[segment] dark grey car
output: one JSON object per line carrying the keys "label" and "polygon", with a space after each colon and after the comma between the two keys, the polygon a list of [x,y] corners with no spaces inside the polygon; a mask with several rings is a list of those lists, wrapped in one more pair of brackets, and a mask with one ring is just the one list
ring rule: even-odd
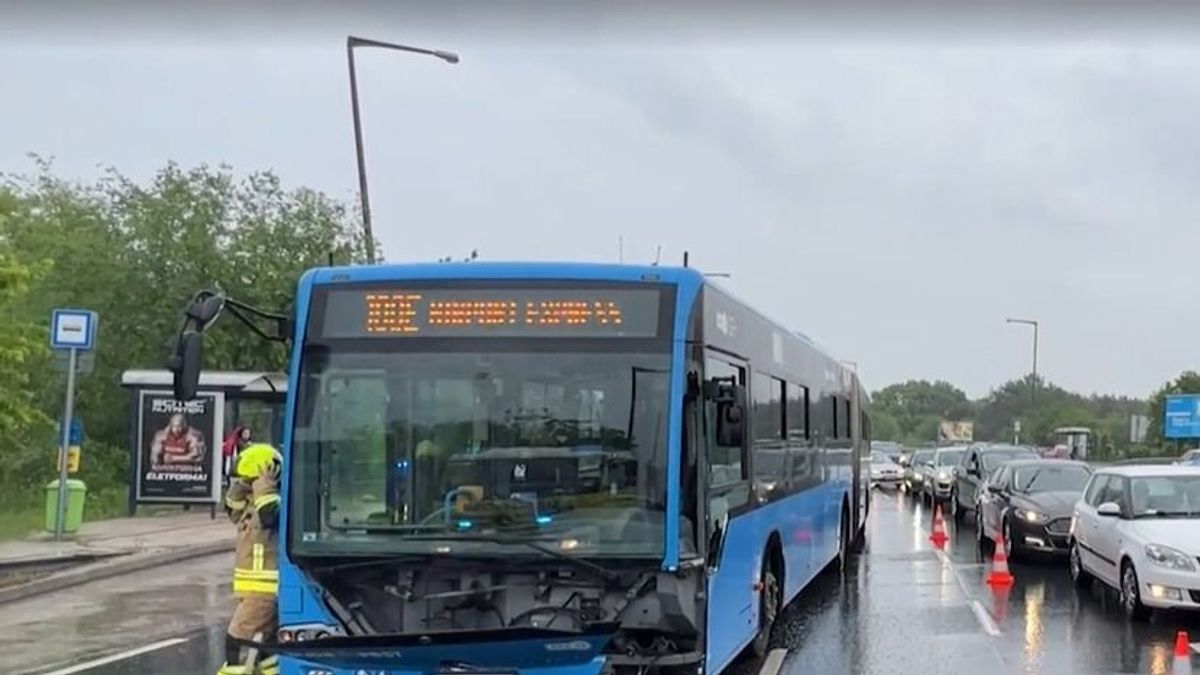
{"label": "dark grey car", "polygon": [[1028,459],[1033,460],[1041,459],[1041,455],[1034,448],[1005,444],[980,443],[969,446],[963,455],[955,473],[949,501],[950,514],[955,522],[961,522],[965,514],[975,508],[976,496],[980,483],[998,467],[1007,461]]}

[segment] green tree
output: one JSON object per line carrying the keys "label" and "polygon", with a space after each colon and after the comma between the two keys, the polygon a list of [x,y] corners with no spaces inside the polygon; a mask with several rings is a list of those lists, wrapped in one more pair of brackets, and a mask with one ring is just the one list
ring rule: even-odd
{"label": "green tree", "polygon": [[977,437],[984,440],[1011,441],[1014,433],[1014,421],[1021,420],[1021,442],[1039,445],[1047,445],[1055,441],[1053,430],[1061,426],[1094,426],[1096,416],[1092,411],[1086,398],[1045,382],[1040,376],[1036,382],[1036,400],[1034,396],[1031,375],[1021,379],[1012,380],[992,390],[979,404],[979,415],[976,427]]}
{"label": "green tree", "polygon": [[971,420],[974,416],[973,406],[963,391],[944,381],[911,380],[907,382],[888,386],[872,395],[872,402],[876,417],[881,413],[890,416],[897,424],[899,438],[894,439],[909,444],[918,444],[936,440],[938,423],[941,419],[958,420]]}
{"label": "green tree", "polygon": [[883,410],[874,410],[871,414],[871,430],[872,440],[903,442],[903,433],[895,417],[889,413]]}
{"label": "green tree", "polygon": [[[50,419],[37,407],[33,394],[34,366],[44,363],[48,351],[43,333],[36,324],[26,319],[20,308],[41,269],[21,262],[13,254],[7,242],[0,238],[0,485],[9,488],[0,493],[0,505],[12,501],[15,493],[26,494],[36,481],[34,468],[40,460],[51,455],[43,444],[51,441]],[[9,200],[0,196],[0,224],[5,220]]]}
{"label": "green tree", "polygon": [[[15,315],[40,328],[39,340],[44,343],[49,311],[58,305],[94,309],[100,317],[94,373],[80,378],[76,406],[86,430],[83,476],[92,487],[123,485],[126,477],[128,395],[119,388],[120,372],[133,368],[162,368],[179,325],[180,311],[195,290],[213,288],[265,309],[287,309],[303,270],[328,263],[330,257],[343,264],[364,259],[355,213],[339,202],[310,189],[285,189],[275,175],[266,171],[238,179],[229,168],[202,166],[186,170],[170,163],[146,183],[138,183],[112,170],[90,184],[56,178],[49,163],[39,161],[32,175],[8,177],[0,204],[0,238],[19,261],[54,260],[44,274],[26,281],[27,290],[10,300]],[[216,326],[206,344],[206,369],[277,370],[287,359],[280,346],[262,341],[236,322],[226,321]],[[48,367],[48,355],[21,358],[21,372],[13,388],[51,420],[58,417],[62,402],[62,374]],[[53,472],[53,453],[47,453],[38,480]]]}

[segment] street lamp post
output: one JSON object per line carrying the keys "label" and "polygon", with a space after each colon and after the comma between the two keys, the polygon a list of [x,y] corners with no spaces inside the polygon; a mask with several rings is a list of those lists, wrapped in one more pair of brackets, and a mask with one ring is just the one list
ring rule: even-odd
{"label": "street lamp post", "polygon": [[353,120],[364,237],[367,248],[367,260],[369,264],[375,264],[375,249],[370,212],[361,121],[354,53],[356,47],[372,47],[436,57],[449,64],[459,63],[459,56],[452,52],[414,47],[362,38],[348,35],[346,45]]}
{"label": "street lamp post", "polygon": [[1037,373],[1038,349],[1038,321],[1029,319],[1009,318],[1005,322],[1012,324],[1023,324],[1033,326],[1033,350],[1032,371],[1031,394],[1031,404],[1036,405]]}

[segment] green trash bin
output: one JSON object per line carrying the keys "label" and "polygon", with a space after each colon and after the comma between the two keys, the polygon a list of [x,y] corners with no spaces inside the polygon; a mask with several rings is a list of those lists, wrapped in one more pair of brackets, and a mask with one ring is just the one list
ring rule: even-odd
{"label": "green trash bin", "polygon": [[[68,492],[66,514],[63,530],[66,533],[73,533],[78,531],[83,520],[84,507],[87,489],[85,484],[82,480],[70,479],[66,482]],[[57,479],[46,485],[45,520],[45,529],[49,532],[55,532],[58,503],[58,492],[59,482]]]}

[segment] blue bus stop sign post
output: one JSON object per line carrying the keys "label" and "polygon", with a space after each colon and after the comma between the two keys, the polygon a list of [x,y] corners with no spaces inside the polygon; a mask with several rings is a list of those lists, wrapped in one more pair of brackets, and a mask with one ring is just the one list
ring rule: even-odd
{"label": "blue bus stop sign post", "polygon": [[1164,408],[1163,435],[1165,439],[1187,439],[1200,438],[1200,394],[1190,394],[1188,395],[1170,395],[1166,397]]}
{"label": "blue bus stop sign post", "polygon": [[59,473],[55,527],[55,540],[61,540],[64,529],[67,503],[68,457],[74,434],[73,403],[75,390],[76,364],[79,352],[93,350],[98,317],[95,312],[76,309],[54,309],[51,314],[50,329],[50,345],[53,350],[68,351],[67,388],[63,421],[61,425],[61,440],[59,459]]}

